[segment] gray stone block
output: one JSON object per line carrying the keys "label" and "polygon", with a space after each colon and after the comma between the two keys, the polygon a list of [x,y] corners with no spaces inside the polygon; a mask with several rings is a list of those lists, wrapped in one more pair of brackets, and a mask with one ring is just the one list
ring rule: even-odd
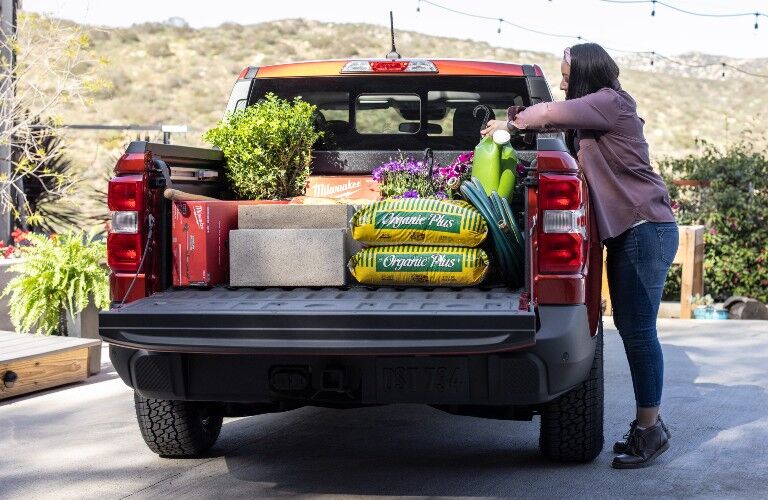
{"label": "gray stone block", "polygon": [[354,212],[354,207],[344,204],[322,205],[314,205],[267,204],[263,205],[239,205],[238,210],[238,229],[347,229]]}
{"label": "gray stone block", "polygon": [[239,229],[230,232],[230,285],[263,287],[276,286],[306,286],[311,287],[334,286],[344,286],[348,281],[347,262],[351,254],[359,249],[359,245],[351,239],[346,229]]}

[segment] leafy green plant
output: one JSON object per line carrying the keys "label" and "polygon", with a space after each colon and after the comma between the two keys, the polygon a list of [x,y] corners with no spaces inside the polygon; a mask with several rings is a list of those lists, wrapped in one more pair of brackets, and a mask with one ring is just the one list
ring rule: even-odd
{"label": "leafy green plant", "polygon": [[312,145],[323,135],[313,127],[313,118],[316,107],[296,97],[293,101],[281,99],[273,94],[268,94],[265,99],[251,106],[228,115],[213,128],[204,134],[204,139],[221,149],[227,161],[227,175],[237,196],[250,199],[275,199],[304,195],[310,169]]}
{"label": "leafy green plant", "polygon": [[106,246],[104,242],[94,240],[92,236],[77,232],[48,238],[38,235],[29,235],[32,244],[23,251],[24,261],[11,267],[10,271],[17,273],[2,293],[2,297],[10,296],[10,317],[17,331],[30,331],[34,329],[43,334],[51,334],[60,331],[64,311],[74,316],[84,310],[92,297],[96,306],[104,310],[109,304],[108,272],[103,264],[106,259]]}
{"label": "leafy green plant", "polygon": [[[751,296],[764,302],[768,301],[768,218],[768,153],[755,147],[759,140],[746,139],[722,151],[709,144],[703,144],[702,153],[678,159],[669,159],[660,163],[660,169],[669,189],[679,224],[702,224],[706,226],[705,244],[704,282],[706,291],[720,301],[731,295]],[[664,295],[679,294],[679,280],[676,275],[671,275]],[[701,181],[698,185],[676,185],[674,181],[681,179]]]}
{"label": "leafy green plant", "polygon": [[691,305],[695,306],[711,306],[715,303],[713,297],[709,294],[702,296],[699,294],[694,294],[689,299]]}
{"label": "leafy green plant", "polygon": [[17,213],[16,224],[24,229],[28,226],[38,231],[50,233],[60,231],[67,227],[75,227],[83,221],[77,205],[64,203],[71,187],[79,180],[73,172],[73,163],[65,154],[65,146],[61,136],[51,120],[44,120],[39,117],[24,117],[30,124],[31,131],[27,132],[23,139],[26,143],[17,139],[12,145],[12,171],[21,175],[18,181],[24,195],[21,200],[24,209],[22,213]]}

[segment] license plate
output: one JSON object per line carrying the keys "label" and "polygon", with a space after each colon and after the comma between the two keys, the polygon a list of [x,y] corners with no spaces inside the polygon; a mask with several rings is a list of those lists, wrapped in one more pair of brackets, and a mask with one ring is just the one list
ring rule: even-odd
{"label": "license plate", "polygon": [[466,358],[377,358],[377,390],[378,400],[382,402],[401,403],[411,402],[418,403],[451,402],[461,402],[469,400],[469,381],[468,364]]}

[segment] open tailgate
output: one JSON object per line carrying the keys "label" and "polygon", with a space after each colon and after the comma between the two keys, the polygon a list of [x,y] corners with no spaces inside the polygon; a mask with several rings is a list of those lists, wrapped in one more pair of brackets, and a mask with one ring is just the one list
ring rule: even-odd
{"label": "open tailgate", "polygon": [[348,289],[251,289],[169,290],[100,314],[100,336],[109,343],[146,350],[195,353],[376,354],[457,354],[506,351],[530,346],[535,343],[535,319],[532,311],[520,308],[520,291],[470,289],[454,290],[394,289],[357,287]]}

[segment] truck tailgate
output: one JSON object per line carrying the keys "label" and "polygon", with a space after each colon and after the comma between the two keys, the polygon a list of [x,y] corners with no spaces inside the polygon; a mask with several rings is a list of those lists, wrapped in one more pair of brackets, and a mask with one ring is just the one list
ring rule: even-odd
{"label": "truck tailgate", "polygon": [[105,341],[123,346],[156,351],[199,353],[372,354],[451,354],[490,352],[519,349],[535,344],[535,319],[532,311],[519,308],[521,291],[502,289],[425,290],[421,289],[373,289],[360,287],[347,289],[253,289],[169,290],[100,314],[99,331]]}

